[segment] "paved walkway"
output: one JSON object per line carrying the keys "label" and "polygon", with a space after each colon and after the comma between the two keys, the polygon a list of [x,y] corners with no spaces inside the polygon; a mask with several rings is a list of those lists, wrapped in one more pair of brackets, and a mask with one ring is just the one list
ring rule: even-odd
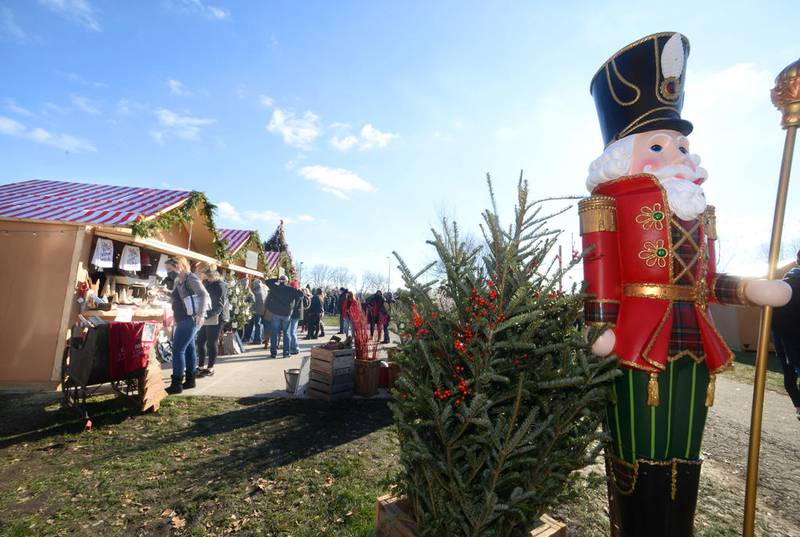
{"label": "paved walkway", "polygon": [[[274,359],[269,357],[269,352],[261,345],[246,345],[244,354],[221,356],[217,358],[214,375],[209,377],[197,377],[196,388],[184,391],[183,395],[199,395],[266,398],[275,397],[289,398],[294,397],[305,397],[303,386],[307,378],[307,370],[310,360],[310,348],[326,343],[338,330],[334,327],[326,326],[326,336],[311,340],[303,339],[306,333],[300,332],[298,339],[300,354],[282,359],[282,350],[278,350],[278,357]],[[287,393],[284,371],[291,368],[301,369],[305,360],[306,366],[300,388],[296,395]],[[161,364],[165,382],[169,386],[171,373],[171,363]],[[380,390],[376,397],[388,397],[386,390]],[[379,351],[379,357],[386,354]]]}

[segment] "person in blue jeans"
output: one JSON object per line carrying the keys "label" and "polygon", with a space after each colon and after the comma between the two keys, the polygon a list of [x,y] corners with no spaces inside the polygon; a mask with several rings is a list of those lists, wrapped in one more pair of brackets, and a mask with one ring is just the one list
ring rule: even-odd
{"label": "person in blue jeans", "polygon": [[299,321],[303,319],[306,310],[310,305],[310,294],[306,288],[303,288],[301,297],[293,302],[293,308],[289,326],[290,348],[290,353],[293,355],[299,354],[299,347],[297,333]]}
{"label": "person in blue jeans", "polygon": [[302,301],[303,296],[302,292],[288,285],[286,276],[282,275],[277,279],[270,279],[266,282],[269,289],[269,299],[267,303],[267,307],[272,315],[270,346],[270,354],[272,358],[277,358],[277,341],[279,332],[283,333],[283,356],[288,357],[293,349],[291,344],[290,323],[293,309],[296,301]]}
{"label": "person in blue jeans", "polygon": [[[170,394],[180,393],[185,389],[194,388],[197,359],[195,344],[195,336],[205,320],[205,313],[210,305],[210,297],[199,277],[191,272],[189,262],[183,257],[173,257],[168,259],[165,265],[168,271],[168,278],[174,282],[171,298],[175,327],[173,334],[172,355],[173,372],[170,386],[165,390]],[[187,311],[187,304],[191,304],[191,311]],[[182,382],[185,373],[186,381]]]}

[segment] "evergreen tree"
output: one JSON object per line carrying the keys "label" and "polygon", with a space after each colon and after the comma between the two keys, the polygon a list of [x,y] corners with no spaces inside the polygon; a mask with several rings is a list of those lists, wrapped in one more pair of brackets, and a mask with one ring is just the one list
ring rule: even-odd
{"label": "evergreen tree", "polygon": [[289,277],[294,277],[295,273],[295,270],[291,253],[286,240],[283,220],[281,220],[273,235],[266,241],[265,241],[263,246],[265,252],[273,251],[276,252],[281,252],[281,258],[279,263],[284,269]]}
{"label": "evergreen tree", "polygon": [[[611,381],[618,374],[614,358],[592,357],[580,326],[584,294],[558,292],[559,275],[552,260],[544,267],[558,234],[545,228],[552,215],[542,216],[542,202],[528,202],[528,185],[520,178],[514,223],[506,229],[501,227],[489,181],[493,209],[484,213],[484,245],[469,248],[460,237],[457,225],[443,220],[443,231],[427,242],[435,248],[439,259],[415,275],[397,254],[407,291],[398,294],[399,325],[402,341],[398,357],[402,371],[395,393],[393,410],[401,443],[402,483],[423,536],[459,536],[482,537],[520,535],[536,525],[536,520],[561,491],[571,473],[593,462],[601,445],[600,428]],[[439,264],[441,277],[427,280],[429,268]]]}

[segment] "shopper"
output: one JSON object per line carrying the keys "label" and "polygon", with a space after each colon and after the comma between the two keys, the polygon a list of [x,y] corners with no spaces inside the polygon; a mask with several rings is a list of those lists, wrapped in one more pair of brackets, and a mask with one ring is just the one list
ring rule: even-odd
{"label": "shopper", "polygon": [[[181,393],[183,389],[195,388],[196,351],[195,346],[195,335],[205,320],[205,314],[210,305],[210,297],[199,278],[191,272],[189,263],[185,257],[170,257],[166,262],[165,266],[174,285],[171,297],[175,326],[173,334],[173,355],[172,359],[173,371],[170,385],[167,389],[167,393],[174,394]],[[186,378],[182,384],[184,373]]]}
{"label": "shopper", "polygon": [[252,285],[252,289],[254,300],[251,311],[251,323],[253,327],[251,337],[249,343],[262,344],[262,332],[263,318],[266,308],[267,289],[262,283],[261,278],[254,278]]}
{"label": "shopper", "polygon": [[286,276],[282,275],[277,279],[271,279],[267,280],[270,298],[268,304],[269,310],[272,316],[270,347],[270,354],[272,358],[277,358],[277,346],[278,332],[282,333],[283,339],[283,357],[289,357],[291,348],[290,344],[289,325],[295,301],[302,300],[302,292],[288,285]]}
{"label": "shopper", "polygon": [[340,316],[340,328],[338,334],[342,334],[345,333],[344,326],[344,321],[345,313],[344,309],[345,307],[345,303],[348,293],[347,289],[343,287],[340,287],[339,292],[339,297],[337,303]]}
{"label": "shopper", "polygon": [[[197,339],[197,351],[199,364],[198,376],[212,376],[214,372],[214,366],[218,353],[220,332],[226,321],[228,290],[215,265],[205,265],[200,273],[205,287],[210,296],[211,306],[206,316],[205,322],[199,331]],[[208,368],[205,367],[206,353],[208,357]]]}
{"label": "shopper", "polygon": [[308,331],[306,339],[315,339],[318,337],[324,337],[324,328],[321,321],[324,314],[324,307],[325,297],[322,289],[317,287],[314,291],[307,314],[308,318]]}
{"label": "shopper", "polygon": [[356,302],[352,292],[348,292],[345,297],[341,302],[342,308],[343,335],[348,336],[351,334],[352,323],[351,312],[353,307],[359,307],[358,303]]}
{"label": "shopper", "polygon": [[307,288],[302,288],[300,298],[295,300],[289,325],[289,339],[290,354],[294,355],[299,354],[299,348],[297,332],[298,332],[298,325],[304,318],[305,311],[310,305],[310,294]]}

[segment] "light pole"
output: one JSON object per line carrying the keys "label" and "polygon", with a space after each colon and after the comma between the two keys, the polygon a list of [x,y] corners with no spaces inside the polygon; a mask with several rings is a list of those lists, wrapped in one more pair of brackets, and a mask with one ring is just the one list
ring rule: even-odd
{"label": "light pole", "polygon": [[391,258],[390,256],[386,256],[386,257],[388,264],[388,271],[387,288],[387,292],[391,292]]}

